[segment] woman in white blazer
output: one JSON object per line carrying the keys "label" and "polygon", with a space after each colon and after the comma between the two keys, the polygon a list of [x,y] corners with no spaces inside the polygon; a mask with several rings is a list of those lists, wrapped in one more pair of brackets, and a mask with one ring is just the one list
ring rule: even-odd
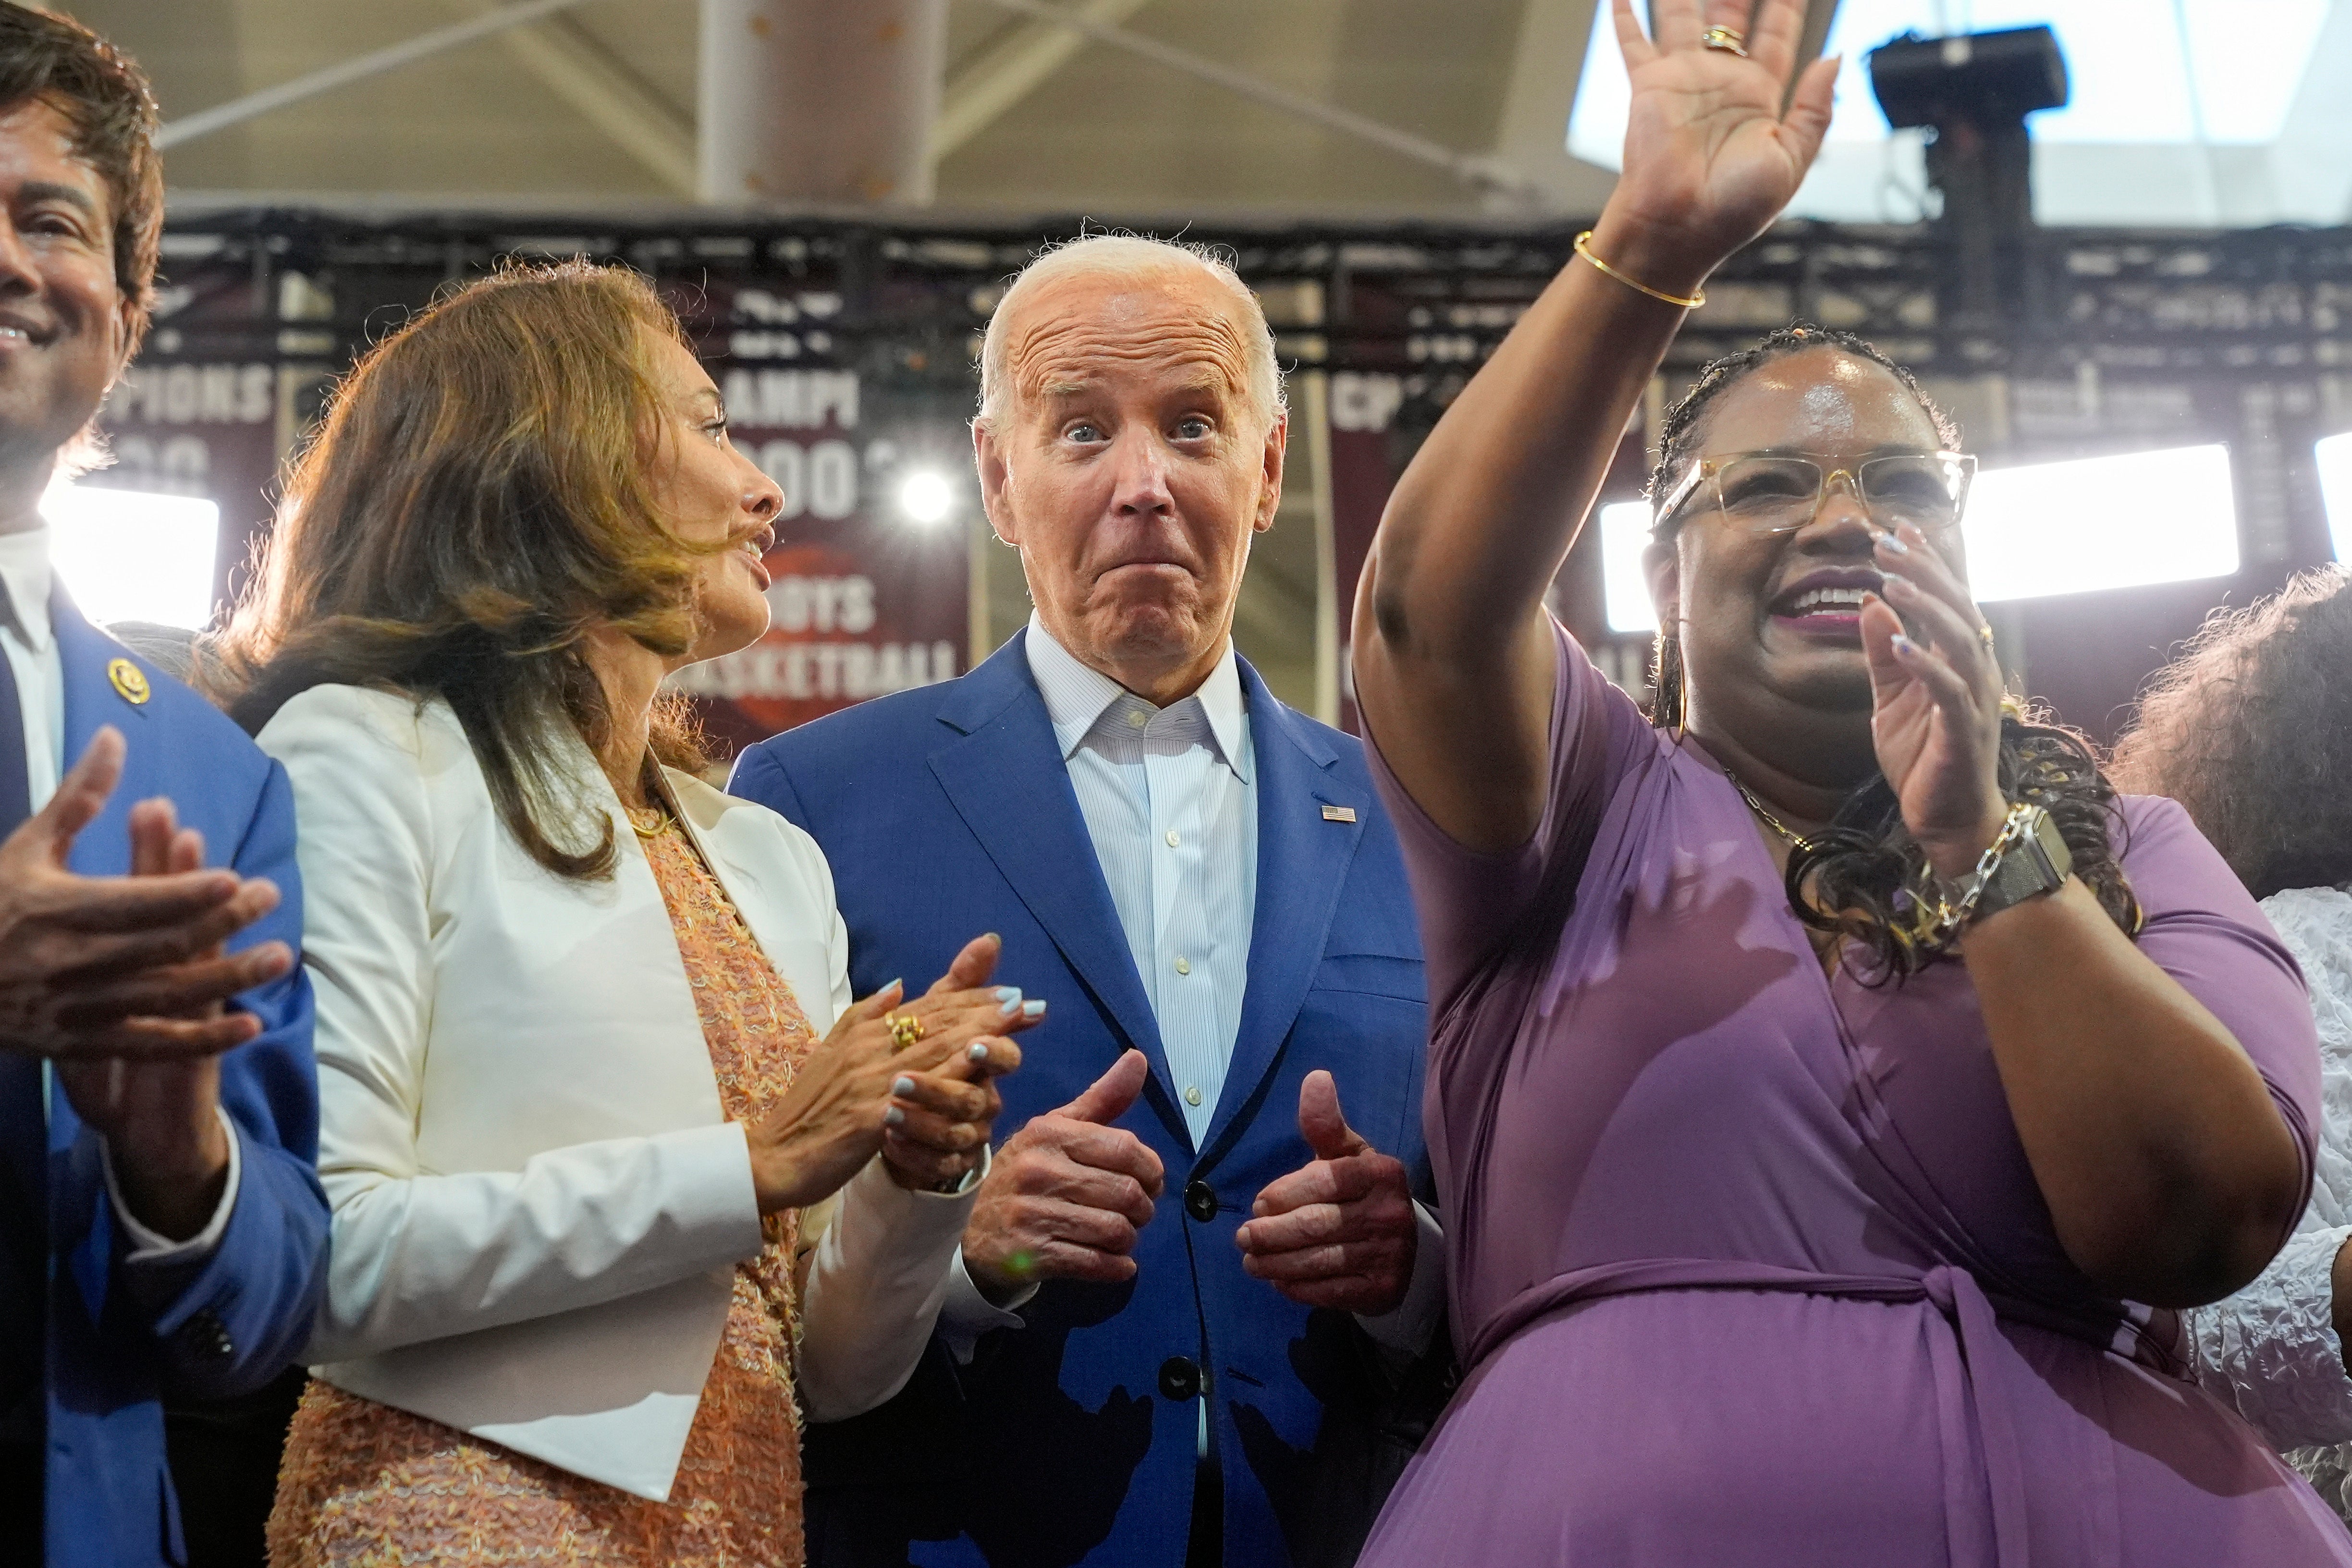
{"label": "woman in white blazer", "polygon": [[272,1563],[800,1563],[799,1425],[876,1406],[911,1374],[939,1306],[1018,1029],[1044,1008],[989,982],[994,939],[976,940],[928,994],[849,1000],[845,932],[822,853],[783,818],[703,784],[689,727],[658,688],[667,673],[761,636],[776,488],[729,444],[718,394],[651,290],[630,272],[576,265],[505,272],[443,300],[372,353],[352,374],[292,479],[261,589],[240,609],[217,661],[234,711],[289,771],[301,826],[305,951],[318,1000],[321,1173],[335,1211],[331,1284],[269,1528]]}

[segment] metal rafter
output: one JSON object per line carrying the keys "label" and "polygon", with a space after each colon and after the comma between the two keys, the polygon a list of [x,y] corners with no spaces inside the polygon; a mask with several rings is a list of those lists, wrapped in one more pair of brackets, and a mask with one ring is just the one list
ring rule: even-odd
{"label": "metal rafter", "polygon": [[987,0],[1003,9],[1070,30],[1221,88],[1262,105],[1380,146],[1417,162],[1437,167],[1476,188],[1506,195],[1522,205],[1542,205],[1544,193],[1519,173],[1490,155],[1466,153],[1383,122],[1313,99],[1253,75],[1118,26],[1091,19],[1079,8],[1066,9],[1037,0]]}
{"label": "metal rafter", "polygon": [[[673,194],[691,199],[697,187],[696,129],[692,117],[657,92],[572,16],[558,16],[540,24],[509,27],[500,40],[519,62],[613,142],[659,178]],[[495,15],[498,8],[477,0],[444,0],[455,9],[473,15]]]}
{"label": "metal rafter", "polygon": [[[1034,21],[1019,26],[1007,37],[988,46],[946,84],[941,107],[929,141],[929,155],[936,162],[950,155],[1017,104],[1087,45],[1087,37],[1068,27]],[[1128,20],[1150,0],[1080,0],[1072,15],[1093,22],[1117,26]]]}
{"label": "metal rafter", "polygon": [[302,101],[518,26],[541,20],[583,4],[586,0],[517,0],[494,11],[353,58],[165,123],[156,137],[157,147],[165,150]]}

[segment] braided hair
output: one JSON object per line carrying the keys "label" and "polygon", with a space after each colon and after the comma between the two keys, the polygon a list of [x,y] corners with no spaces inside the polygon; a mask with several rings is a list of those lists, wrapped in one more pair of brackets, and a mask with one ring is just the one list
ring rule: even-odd
{"label": "braided hair", "polygon": [[[1784,882],[1791,909],[1807,926],[1852,940],[1868,955],[1856,968],[1867,984],[1899,981],[1944,955],[1942,947],[1922,937],[1912,889],[1926,870],[1926,855],[1903,823],[1898,798],[1883,774],[1874,773],[1844,799],[1825,828],[1791,850]],[[2028,709],[2012,700],[2004,701],[1996,777],[2007,801],[2039,805],[2048,812],[2072,853],[2074,872],[2125,933],[2137,934],[2142,913],[2120,865],[2114,838],[2116,794],[2084,736],[2054,721],[2045,708]],[[1798,323],[1770,333],[1748,347],[1710,363],[1665,416],[1647,492],[1655,501],[1700,451],[1707,410],[1750,372],[1780,358],[1825,347],[1869,362],[1891,374],[1916,402],[1948,449],[1959,446],[1958,427],[1908,371],[1854,333]],[[1676,628],[1662,626],[1654,649],[1651,721],[1662,727],[1681,722],[1685,676]],[[1654,519],[1654,538],[1669,539],[1681,524],[1672,518]]]}

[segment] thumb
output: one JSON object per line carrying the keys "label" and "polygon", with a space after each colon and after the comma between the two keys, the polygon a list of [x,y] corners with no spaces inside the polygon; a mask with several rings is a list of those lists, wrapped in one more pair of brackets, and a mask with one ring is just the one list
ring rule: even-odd
{"label": "thumb", "polygon": [[964,946],[944,973],[929,989],[929,994],[976,988],[986,984],[993,972],[1001,951],[1002,940],[996,933],[989,932],[975,938]]}
{"label": "thumb", "polygon": [[1329,1071],[1318,1069],[1307,1075],[1301,1085],[1298,1118],[1300,1131],[1318,1160],[1341,1160],[1363,1151],[1370,1146],[1349,1128],[1342,1112],[1335,1080]]}
{"label": "thumb", "polygon": [[1818,153],[1832,122],[1835,81],[1843,62],[1842,55],[1816,60],[1801,74],[1783,121],[1803,163],[1808,167]]}
{"label": "thumb", "polygon": [[1894,654],[1893,638],[1905,630],[1900,616],[1875,593],[1866,595],[1859,622],[1875,706],[1882,706],[1912,679]]}
{"label": "thumb", "polygon": [[843,1034],[857,1024],[884,1016],[904,997],[903,981],[892,980],[864,998],[855,1001],[837,1016],[832,1033],[835,1035]]}
{"label": "thumb", "polygon": [[1148,1059],[1140,1050],[1129,1049],[1104,1074],[1057,1113],[1064,1117],[1098,1124],[1108,1124],[1126,1113],[1139,1096],[1150,1073]]}
{"label": "thumb", "polygon": [[100,727],[79,761],[61,781],[48,803],[18,830],[47,841],[44,847],[58,866],[63,866],[74,837],[102,812],[120,779],[126,746],[120,731],[109,725]]}

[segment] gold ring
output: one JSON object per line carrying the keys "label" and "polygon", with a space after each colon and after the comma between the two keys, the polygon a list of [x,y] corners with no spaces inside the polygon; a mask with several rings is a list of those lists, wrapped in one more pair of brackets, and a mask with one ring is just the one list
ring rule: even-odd
{"label": "gold ring", "polygon": [[1703,47],[1730,53],[1743,58],[1748,58],[1744,44],[1744,34],[1738,29],[1720,25],[1709,26],[1702,34],[1700,39]]}
{"label": "gold ring", "polygon": [[1988,652],[1995,651],[1995,632],[1989,623],[1980,623],[1977,628],[1977,635]]}
{"label": "gold ring", "polygon": [[924,1037],[926,1030],[920,1019],[912,1015],[893,1015],[885,1016],[884,1023],[894,1042],[893,1052],[902,1050]]}

